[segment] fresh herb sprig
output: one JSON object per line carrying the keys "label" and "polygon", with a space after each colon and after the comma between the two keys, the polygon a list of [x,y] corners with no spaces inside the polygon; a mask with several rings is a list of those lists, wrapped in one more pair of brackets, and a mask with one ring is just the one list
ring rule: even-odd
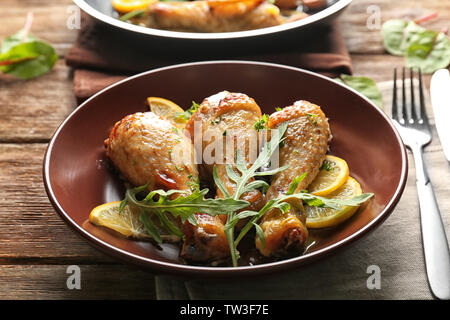
{"label": "fresh herb sprig", "polygon": [[[120,212],[126,205],[130,205],[140,210],[140,219],[147,231],[157,243],[162,243],[161,233],[164,232],[184,238],[184,235],[177,225],[176,220],[180,219],[183,224],[187,221],[194,225],[198,224],[194,213],[199,212],[214,216],[223,212],[223,210],[232,211],[237,211],[248,206],[249,202],[242,200],[236,200],[231,198],[219,199],[210,199],[205,197],[209,190],[207,189],[197,190],[189,194],[189,192],[180,190],[171,190],[167,191],[161,190],[155,190],[148,193],[146,197],[141,200],[138,199],[138,195],[147,189],[148,185],[144,185],[139,187],[127,190],[125,197],[120,206]],[[156,224],[154,218],[159,221],[159,225]]]}
{"label": "fresh herb sprig", "polygon": [[18,32],[3,39],[0,49],[0,71],[6,74],[10,74],[16,77],[24,79],[31,79],[42,75],[50,71],[58,59],[58,56],[54,48],[49,44],[32,36],[30,32],[33,19],[33,13],[28,13],[27,20],[24,28]]}
{"label": "fresh herb sprig", "polygon": [[176,118],[180,120],[188,121],[192,115],[194,113],[197,111],[200,105],[194,101],[192,101],[192,104],[190,108],[183,112],[178,112],[180,113],[175,114]]}
{"label": "fresh herb sprig", "polygon": [[[236,184],[234,192],[231,196],[217,173],[216,167],[213,168],[213,178],[218,188],[225,196],[238,201],[244,193],[252,191],[261,187],[265,191],[270,186],[263,180],[253,180],[254,177],[259,176],[273,175],[287,168],[286,166],[268,171],[256,171],[269,162],[271,157],[278,147],[287,128],[287,123],[283,123],[278,129],[273,131],[273,136],[270,142],[266,143],[262,149],[254,163],[248,168],[240,153],[236,151],[236,164],[235,162],[236,171],[230,164],[226,164],[226,171],[228,178]],[[238,213],[235,211],[222,211],[227,214],[227,220],[225,226],[225,231],[230,249],[233,266],[237,266],[237,262],[239,258],[239,253],[235,244],[234,237],[234,227],[239,220],[247,217],[250,211]],[[258,226],[254,225],[259,231]]]}
{"label": "fresh herb sprig", "polygon": [[268,129],[269,115],[267,114],[263,114],[260,119],[257,120],[254,125],[254,129],[257,131],[264,130],[264,129]]}

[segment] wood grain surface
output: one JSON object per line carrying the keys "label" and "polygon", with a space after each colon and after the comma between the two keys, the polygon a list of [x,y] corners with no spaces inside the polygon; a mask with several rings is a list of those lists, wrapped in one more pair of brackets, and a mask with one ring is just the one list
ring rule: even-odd
{"label": "wood grain surface", "polygon": [[[72,71],[65,65],[64,56],[76,37],[76,30],[68,30],[66,23],[72,5],[72,0],[1,0],[0,5],[0,39],[22,28],[27,12],[33,11],[35,19],[31,33],[55,45],[60,58],[54,69],[48,74],[33,80],[25,81],[0,74],[0,299],[54,299],[75,298],[79,299],[112,298],[155,299],[153,275],[118,262],[90,247],[88,243],[73,232],[56,214],[48,200],[42,183],[42,161],[47,144],[56,128],[76,106],[72,90]],[[403,66],[403,58],[385,54],[381,41],[380,30],[369,30],[367,24],[370,14],[367,7],[375,5],[381,10],[381,22],[391,18],[417,18],[434,11],[439,12],[439,18],[425,25],[437,31],[448,25],[450,10],[449,1],[433,0],[407,1],[377,0],[355,0],[341,18],[345,39],[352,56],[354,74],[368,76],[379,82],[391,80],[393,68]],[[432,167],[431,177],[437,177],[442,169],[448,171],[448,163],[443,159],[439,142],[435,136],[432,146],[427,149],[426,159]],[[84,280],[82,290],[68,290],[66,286],[67,266],[74,264],[80,266]],[[449,185],[436,185],[436,191],[444,209],[450,208],[450,199],[445,199],[449,192]],[[413,169],[407,187],[414,188]],[[401,210],[418,210],[417,207],[403,208]],[[414,197],[413,188],[408,195]],[[425,83],[429,83],[428,75]]]}

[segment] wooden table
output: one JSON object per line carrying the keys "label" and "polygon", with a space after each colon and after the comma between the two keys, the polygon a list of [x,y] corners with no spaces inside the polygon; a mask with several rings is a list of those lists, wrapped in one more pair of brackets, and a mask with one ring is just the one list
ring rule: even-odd
{"label": "wooden table", "polygon": [[[76,106],[72,88],[72,71],[65,65],[64,56],[77,36],[77,31],[66,29],[66,21],[69,15],[68,9],[73,3],[69,0],[1,0],[0,5],[0,39],[22,28],[27,12],[33,11],[35,18],[32,30],[33,34],[53,44],[61,57],[50,73],[34,80],[24,81],[0,74],[0,295],[0,299],[71,299],[114,298],[155,299],[154,275],[129,266],[123,265],[94,249],[70,229],[55,212],[47,199],[42,180],[42,161],[47,144],[56,128]],[[379,30],[368,30],[366,22],[370,15],[367,11],[368,6],[377,5],[381,11],[381,22],[393,18],[417,18],[433,11],[439,12],[439,18],[427,24],[427,27],[437,30],[447,26],[450,16],[450,8],[448,1],[432,0],[409,1],[375,0],[355,0],[340,19],[342,24],[347,45],[352,57],[354,74],[368,76],[378,82],[391,80],[393,67],[403,66],[403,58],[384,54]],[[449,170],[447,162],[442,160],[441,147],[435,138],[432,146],[428,148],[427,159],[432,162],[432,177],[438,175],[440,170]],[[71,265],[78,265],[82,271],[82,290],[70,290],[66,288],[67,268]],[[450,204],[448,185],[437,185],[436,190],[442,208],[449,209]],[[406,192],[408,197],[415,198],[413,171],[412,167]],[[415,205],[411,210],[419,210]],[[430,77],[426,76],[427,86]]]}

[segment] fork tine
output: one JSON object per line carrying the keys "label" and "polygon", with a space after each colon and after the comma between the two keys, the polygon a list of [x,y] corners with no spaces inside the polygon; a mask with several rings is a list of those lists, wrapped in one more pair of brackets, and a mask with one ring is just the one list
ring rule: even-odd
{"label": "fork tine", "polygon": [[397,98],[397,70],[398,69],[394,68],[394,74],[393,93],[392,108],[391,113],[392,111],[392,118],[398,121],[399,119],[398,109]]}
{"label": "fork tine", "polygon": [[401,118],[401,122],[404,123],[406,122],[409,117],[407,116],[409,116],[407,112],[406,94],[405,81],[405,69],[403,66],[402,71],[402,97]]}
{"label": "fork tine", "polygon": [[425,105],[423,89],[422,76],[421,70],[420,67],[418,71],[419,79],[419,92],[420,106],[419,121],[426,123],[428,123],[428,118],[425,109]]}
{"label": "fork tine", "polygon": [[410,82],[411,100],[411,118],[413,121],[417,121],[421,118],[420,117],[418,114],[415,102],[415,98],[414,85],[413,81],[414,79],[414,73],[413,68],[410,68]]}

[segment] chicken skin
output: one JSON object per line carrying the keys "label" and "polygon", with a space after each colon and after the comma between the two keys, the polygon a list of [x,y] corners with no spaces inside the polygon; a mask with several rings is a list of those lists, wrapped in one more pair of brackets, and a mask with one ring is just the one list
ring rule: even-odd
{"label": "chicken skin", "polygon": [[[258,149],[258,139],[257,132],[254,128],[254,124],[261,116],[261,110],[253,99],[242,93],[233,93],[224,91],[207,98],[201,103],[198,109],[192,116],[186,126],[186,133],[190,135],[194,143],[197,154],[203,155],[202,162],[209,179],[211,179],[214,165],[216,167],[218,176],[231,196],[234,192],[237,184],[227,176],[226,167],[228,163],[236,172],[235,159],[237,149],[249,167],[257,157]],[[249,210],[259,210],[265,202],[261,191],[255,190],[243,194],[241,199],[251,202]],[[217,188],[217,197],[223,197],[222,192]],[[222,219],[227,218],[222,215]]]}
{"label": "chicken skin", "polygon": [[[325,158],[331,136],[330,128],[326,117],[319,106],[305,101],[297,101],[292,105],[272,114],[269,118],[268,126],[272,129],[276,128],[284,122],[288,122],[284,143],[279,152],[279,166],[289,165],[287,169],[273,176],[270,186],[266,194],[267,201],[287,193],[290,182],[295,178],[305,173],[306,177],[299,183],[296,191],[305,190],[317,175]],[[306,216],[301,201],[294,200],[288,201],[292,208],[285,214],[276,209],[268,212],[262,217],[260,224],[265,236],[265,247],[261,242],[256,236],[256,246],[264,256],[275,256],[285,254],[289,251],[301,251],[304,247],[308,234],[305,224]]]}
{"label": "chicken skin", "polygon": [[[160,117],[151,112],[130,114],[116,123],[110,133],[109,138],[105,140],[106,151],[107,155],[128,182],[136,186],[148,184],[148,190],[163,189],[172,189],[183,190],[189,193],[195,190],[198,174],[197,166],[194,162],[194,149],[190,140],[168,120]],[[184,258],[194,261],[208,261],[221,259],[229,255],[228,243],[224,231],[224,225],[218,217],[197,213],[198,226],[194,226],[188,222],[184,223],[181,227],[186,236],[181,253]]]}
{"label": "chicken skin", "polygon": [[282,24],[285,20],[280,14],[279,8],[271,4],[264,0],[203,0],[205,1],[178,2],[180,1],[158,2],[152,3],[147,9],[148,18],[147,27],[177,31],[194,32],[229,32],[256,29],[274,26]]}

